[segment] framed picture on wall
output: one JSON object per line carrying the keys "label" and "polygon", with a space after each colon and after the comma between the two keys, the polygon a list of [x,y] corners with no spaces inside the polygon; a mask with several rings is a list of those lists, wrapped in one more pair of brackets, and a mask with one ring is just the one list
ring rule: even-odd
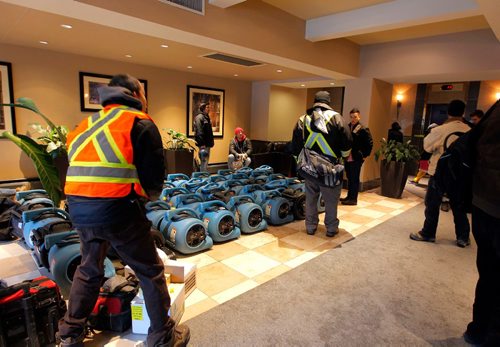
{"label": "framed picture on wall", "polygon": [[212,125],[214,137],[223,137],[224,125],[224,102],[225,90],[221,89],[210,88],[188,85],[187,88],[187,134],[190,138],[195,136],[194,127],[194,119],[200,112],[200,105],[206,102],[209,106],[209,115]]}
{"label": "framed picture on wall", "polygon": [[[11,63],[5,62],[0,61],[0,104],[10,104],[14,103],[13,90],[12,74],[12,70]],[[15,121],[15,114],[14,107],[8,106],[0,106],[0,135],[4,131],[16,132]]]}
{"label": "framed picture on wall", "polygon": [[[80,92],[81,112],[93,112],[98,111],[102,108],[101,106],[101,102],[99,98],[98,90],[100,87],[108,85],[112,77],[111,75],[98,74],[85,72],[79,72]],[[139,79],[144,88],[145,94],[147,99],[147,80]]]}

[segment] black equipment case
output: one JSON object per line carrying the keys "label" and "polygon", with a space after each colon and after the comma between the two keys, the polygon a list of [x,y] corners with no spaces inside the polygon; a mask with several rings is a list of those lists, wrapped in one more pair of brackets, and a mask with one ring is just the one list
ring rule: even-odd
{"label": "black equipment case", "polygon": [[62,298],[56,283],[45,276],[41,276],[32,280],[25,281],[0,290],[0,347],[9,346],[9,347],[26,346],[30,347],[47,346],[55,346],[56,340],[55,336],[58,329],[58,322],[63,316],[66,311],[66,303]]}

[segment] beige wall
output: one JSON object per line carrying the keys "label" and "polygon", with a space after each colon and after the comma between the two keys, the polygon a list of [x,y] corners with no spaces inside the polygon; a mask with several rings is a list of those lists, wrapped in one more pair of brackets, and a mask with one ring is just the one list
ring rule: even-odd
{"label": "beige wall", "polygon": [[478,99],[478,103],[477,108],[483,110],[485,113],[497,100],[496,94],[500,92],[500,81],[482,81],[480,87],[480,91]]}
{"label": "beige wall", "polygon": [[387,138],[388,129],[393,121],[391,117],[391,100],[393,85],[383,81],[374,79],[372,86],[372,93],[369,116],[366,124],[369,128],[374,142],[372,154],[367,158],[363,167],[363,172],[361,178],[361,182],[369,181],[380,177],[380,163],[375,161],[374,154],[380,147],[380,140],[383,138]]}
{"label": "beige wall", "polygon": [[[186,132],[186,85],[194,85],[225,89],[225,109],[224,138],[215,140],[215,146],[210,159],[211,163],[227,161],[228,146],[235,126],[250,129],[251,83],[196,74],[168,70],[120,62],[73,55],[7,45],[0,45],[0,60],[12,63],[14,94],[14,98],[29,97],[36,102],[40,110],[52,119],[53,123],[65,125],[71,129],[91,113],[81,113],[80,108],[78,71],[83,71],[110,75],[125,72],[148,81],[149,112],[160,129],[173,128],[178,131]],[[37,176],[29,160],[12,144],[6,140],[0,140],[0,153],[8,153],[0,158],[0,180],[18,179]],[[16,110],[16,125],[19,133],[26,133],[29,123],[34,122],[43,123],[39,117],[27,110]]]}
{"label": "beige wall", "polygon": [[[391,109],[390,113],[391,117],[391,122],[398,121],[402,128],[403,134],[406,136],[412,136],[412,131],[414,116],[415,103],[416,99],[417,85],[415,84],[395,84],[393,88],[391,100]],[[400,107],[399,120],[397,117],[397,102],[396,97],[398,94],[402,94],[401,109]]]}
{"label": "beige wall", "polygon": [[295,125],[299,117],[305,113],[307,105],[306,104],[307,90],[275,86],[271,86],[269,109],[269,120],[266,140],[276,141],[281,140],[288,141],[292,139],[292,133]]}

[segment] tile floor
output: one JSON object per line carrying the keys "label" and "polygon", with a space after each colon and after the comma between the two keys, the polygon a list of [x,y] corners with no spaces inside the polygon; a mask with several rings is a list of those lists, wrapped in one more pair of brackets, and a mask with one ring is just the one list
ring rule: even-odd
{"label": "tile floor", "polygon": [[197,264],[197,288],[185,301],[186,309],[181,322],[186,321],[255,287],[280,275],[357,236],[375,226],[421,203],[422,198],[404,191],[402,199],[392,199],[381,196],[376,190],[360,193],[357,206],[347,206],[339,205],[340,233],[332,239],[325,236],[326,229],[323,224],[324,214],[320,215],[320,226],[314,236],[307,235],[303,221],[297,221],[278,227],[271,226],[265,231],[248,235],[243,235],[238,239],[222,244],[215,244],[212,249],[192,256],[179,256],[177,260]]}
{"label": "tile floor", "polygon": [[[402,199],[392,199],[384,197],[375,190],[360,193],[357,206],[347,206],[339,205],[340,233],[333,238],[326,237],[323,222],[324,215],[320,214],[320,225],[317,232],[314,236],[307,235],[303,221],[297,221],[278,227],[271,226],[265,231],[249,235],[243,235],[238,239],[222,244],[215,244],[212,249],[192,256],[179,256],[178,260],[197,264],[197,287],[187,298],[185,303],[186,309],[181,321],[186,321],[296,267],[339,245],[352,239],[373,227],[423,202],[422,198],[405,190]],[[27,262],[28,251],[21,241],[0,244],[0,264],[16,264],[16,266],[0,266],[0,276],[10,284],[39,276],[40,272],[31,261]],[[91,342],[88,346],[126,346],[137,346],[136,342],[143,339],[145,335],[137,335],[127,344],[127,335],[130,331],[118,336],[105,334]],[[345,191],[341,195],[347,195]],[[11,262],[18,258],[17,262]],[[18,260],[21,255],[22,261]]]}

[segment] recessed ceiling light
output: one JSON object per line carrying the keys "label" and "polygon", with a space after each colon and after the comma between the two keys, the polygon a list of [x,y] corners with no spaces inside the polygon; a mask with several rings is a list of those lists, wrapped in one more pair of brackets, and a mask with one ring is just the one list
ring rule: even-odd
{"label": "recessed ceiling light", "polygon": [[305,84],[302,84],[299,86],[304,87],[305,87]]}
{"label": "recessed ceiling light", "polygon": [[125,57],[130,58],[132,58],[132,55],[128,54],[126,55],[125,56]]}
{"label": "recessed ceiling light", "polygon": [[280,69],[276,70],[276,72],[281,73],[282,71],[283,70]]}
{"label": "recessed ceiling light", "polygon": [[67,24],[62,24],[61,27],[67,29],[72,29],[72,26]]}
{"label": "recessed ceiling light", "polygon": [[331,82],[330,85],[335,85],[335,83],[333,82]]}
{"label": "recessed ceiling light", "polygon": [[164,48],[168,48],[169,46],[165,44],[162,44],[161,47]]}
{"label": "recessed ceiling light", "polygon": [[192,69],[194,67],[190,66],[187,66],[187,69]]}
{"label": "recessed ceiling light", "polygon": [[239,75],[238,74],[234,74],[234,77],[238,77]]}
{"label": "recessed ceiling light", "polygon": [[40,40],[39,43],[41,44],[48,45],[48,42],[46,41]]}

